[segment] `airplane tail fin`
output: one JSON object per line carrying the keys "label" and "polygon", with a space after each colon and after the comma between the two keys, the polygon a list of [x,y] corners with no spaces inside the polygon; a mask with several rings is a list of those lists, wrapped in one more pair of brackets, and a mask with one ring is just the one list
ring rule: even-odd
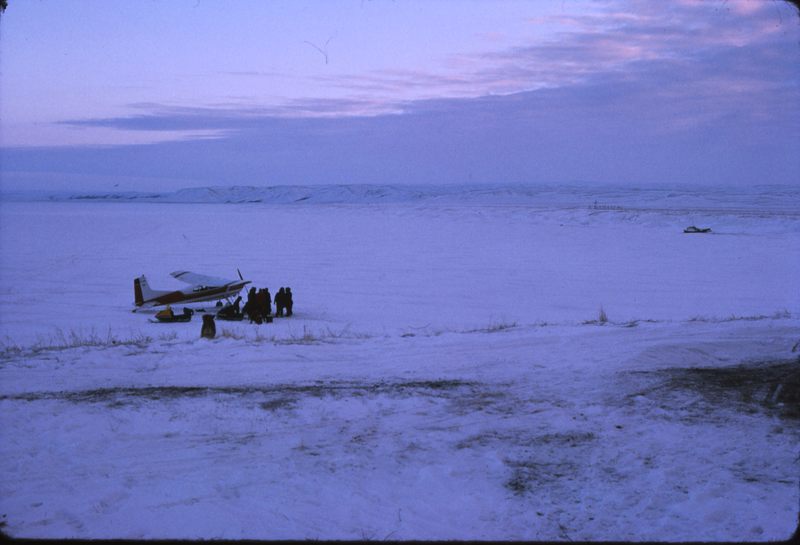
{"label": "airplane tail fin", "polygon": [[135,306],[142,306],[146,302],[166,292],[159,292],[151,289],[144,275],[134,279]]}
{"label": "airplane tail fin", "polygon": [[140,307],[144,302],[142,286],[141,285],[142,281],[146,281],[144,275],[139,278],[135,278],[134,283],[135,305]]}

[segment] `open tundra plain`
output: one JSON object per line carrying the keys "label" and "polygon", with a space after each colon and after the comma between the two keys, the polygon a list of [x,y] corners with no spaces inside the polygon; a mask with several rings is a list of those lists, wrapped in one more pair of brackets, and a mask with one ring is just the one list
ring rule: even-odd
{"label": "open tundra plain", "polygon": [[[768,188],[741,193],[617,189],[484,190],[417,192],[395,188],[324,187],[319,188],[196,190],[167,195],[96,195],[5,198],[0,204],[0,522],[8,536],[44,538],[134,538],[616,540],[772,540],[789,538],[797,527],[799,498],[800,191]],[[217,321],[217,339],[201,340],[199,315],[189,323],[151,324],[152,314],[132,313],[134,277],[145,273],[153,289],[182,288],[168,273],[180,269],[235,279],[237,268],[258,287],[292,287],[296,315],[263,325]],[[713,228],[710,234],[683,234],[688,225]]]}

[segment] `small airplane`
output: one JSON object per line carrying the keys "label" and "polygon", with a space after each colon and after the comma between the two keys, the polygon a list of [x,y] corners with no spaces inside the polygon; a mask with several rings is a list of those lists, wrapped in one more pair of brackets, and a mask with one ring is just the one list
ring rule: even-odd
{"label": "small airplane", "polygon": [[228,299],[238,294],[244,286],[252,282],[244,280],[237,268],[240,280],[230,280],[198,274],[187,271],[177,271],[170,273],[172,277],[192,285],[191,289],[170,291],[166,290],[155,290],[151,289],[144,275],[134,279],[135,308],[133,312],[140,308],[144,308],[182,303],[193,303],[205,301]]}

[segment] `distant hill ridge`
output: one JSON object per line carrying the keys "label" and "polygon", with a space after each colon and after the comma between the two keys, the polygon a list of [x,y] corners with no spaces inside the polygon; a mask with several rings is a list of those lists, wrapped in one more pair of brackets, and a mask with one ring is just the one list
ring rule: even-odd
{"label": "distant hill ridge", "polygon": [[642,188],[602,185],[424,185],[333,184],[329,185],[231,186],[216,186],[187,188],[169,192],[107,192],[99,191],[19,192],[2,194],[3,200],[20,201],[95,201],[118,202],[205,203],[325,204],[419,203],[424,204],[500,204],[569,207],[588,207],[603,210],[626,208],[683,209],[687,208],[781,210],[789,212],[800,212],[800,188],[784,186],[758,186],[746,188]]}

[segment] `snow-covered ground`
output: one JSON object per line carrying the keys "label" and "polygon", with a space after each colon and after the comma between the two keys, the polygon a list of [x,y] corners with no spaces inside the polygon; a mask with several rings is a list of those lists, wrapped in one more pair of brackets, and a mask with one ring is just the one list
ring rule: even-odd
{"label": "snow-covered ground", "polygon": [[[764,377],[800,364],[793,348],[800,338],[800,191],[771,188],[741,193],[603,189],[480,189],[437,191],[330,185],[322,188],[191,190],[157,198],[8,198],[0,202],[0,510],[5,532],[15,537],[335,539],[714,540],[788,539],[798,523],[800,431],[774,380],[721,389],[697,370],[756,369]],[[154,289],[181,288],[168,272],[180,269],[235,278],[237,268],[258,287],[293,287],[296,315],[262,325],[218,321],[215,341],[199,339],[200,322],[151,325],[148,314],[132,313],[133,278],[144,273]],[[712,228],[710,235],[683,234],[687,225]],[[609,322],[598,323],[601,306]]]}

